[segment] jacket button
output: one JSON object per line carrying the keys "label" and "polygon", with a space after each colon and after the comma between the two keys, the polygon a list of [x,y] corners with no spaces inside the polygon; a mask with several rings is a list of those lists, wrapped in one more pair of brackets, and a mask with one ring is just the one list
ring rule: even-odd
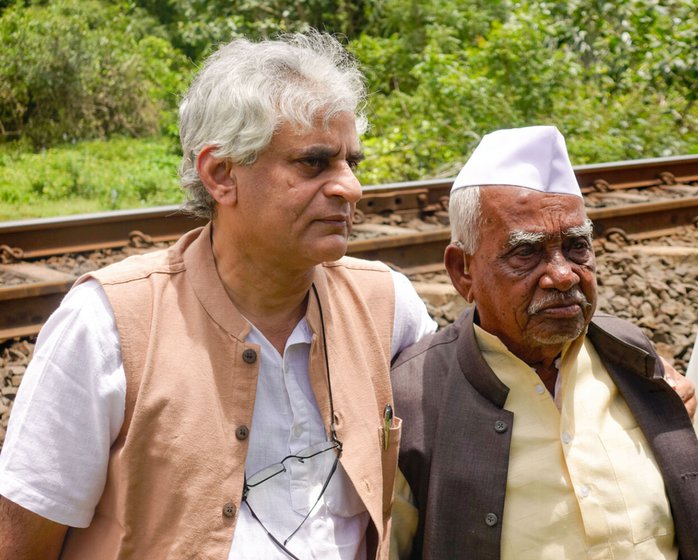
{"label": "jacket button", "polygon": [[494,428],[497,433],[503,433],[507,431],[508,427],[507,423],[501,420],[497,420],[494,425]]}
{"label": "jacket button", "polygon": [[251,349],[245,349],[242,354],[242,357],[245,363],[251,364],[255,362],[257,358],[257,354],[255,350]]}
{"label": "jacket button", "polygon": [[246,440],[249,435],[249,430],[246,426],[242,425],[236,429],[235,435],[236,433],[236,438],[241,441]]}
{"label": "jacket button", "polygon": [[486,525],[491,527],[496,525],[498,522],[498,518],[496,514],[492,513],[488,513],[485,517],[485,521]]}
{"label": "jacket button", "polygon": [[223,506],[222,511],[223,515],[228,518],[231,518],[235,516],[236,508],[235,504],[231,502],[228,502]]}

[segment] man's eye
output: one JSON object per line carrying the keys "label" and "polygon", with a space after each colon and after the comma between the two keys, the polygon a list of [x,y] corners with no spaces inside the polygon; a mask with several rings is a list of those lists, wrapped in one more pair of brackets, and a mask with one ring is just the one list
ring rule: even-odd
{"label": "man's eye", "polygon": [[584,252],[590,250],[591,244],[589,240],[585,238],[576,238],[570,241],[569,247],[571,251],[578,252]]}
{"label": "man's eye", "polygon": [[357,160],[351,159],[346,161],[348,162],[347,163],[350,168],[352,171],[356,170],[359,166],[361,160]]}
{"label": "man's eye", "polygon": [[319,168],[324,167],[325,163],[325,160],[318,158],[307,158],[303,160],[302,161],[303,164],[309,167],[315,168]]}
{"label": "man's eye", "polygon": [[518,245],[512,252],[511,255],[515,257],[526,257],[534,255],[536,251],[534,246],[529,244]]}

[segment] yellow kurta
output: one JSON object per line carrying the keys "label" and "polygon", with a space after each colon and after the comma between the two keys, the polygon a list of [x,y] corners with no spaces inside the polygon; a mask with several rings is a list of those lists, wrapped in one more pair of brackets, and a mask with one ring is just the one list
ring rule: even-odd
{"label": "yellow kurta", "polygon": [[662,479],[651,451],[637,423],[590,342],[582,336],[567,347],[561,360],[556,399],[551,396],[534,370],[507,350],[500,340],[476,326],[475,330],[478,343],[489,366],[510,390],[504,408],[515,414],[510,456],[503,524],[502,560],[612,559],[617,560],[676,559],[678,554],[674,541],[674,526]]}

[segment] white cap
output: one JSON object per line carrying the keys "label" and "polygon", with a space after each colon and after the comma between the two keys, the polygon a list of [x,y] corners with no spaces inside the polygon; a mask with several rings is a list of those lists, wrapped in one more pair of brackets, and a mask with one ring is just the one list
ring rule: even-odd
{"label": "white cap", "polygon": [[534,126],[523,128],[498,130],[484,136],[456,178],[451,191],[470,186],[499,185],[508,185],[529,188],[548,193],[568,194],[583,197],[569,159],[564,138],[555,126]]}

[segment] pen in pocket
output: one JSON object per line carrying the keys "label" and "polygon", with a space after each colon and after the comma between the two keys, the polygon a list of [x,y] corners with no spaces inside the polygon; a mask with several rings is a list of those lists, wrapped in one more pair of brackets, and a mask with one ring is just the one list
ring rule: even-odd
{"label": "pen in pocket", "polygon": [[386,404],[384,411],[384,427],[384,449],[387,450],[389,446],[390,429],[392,426],[393,412],[392,408],[390,404]]}

